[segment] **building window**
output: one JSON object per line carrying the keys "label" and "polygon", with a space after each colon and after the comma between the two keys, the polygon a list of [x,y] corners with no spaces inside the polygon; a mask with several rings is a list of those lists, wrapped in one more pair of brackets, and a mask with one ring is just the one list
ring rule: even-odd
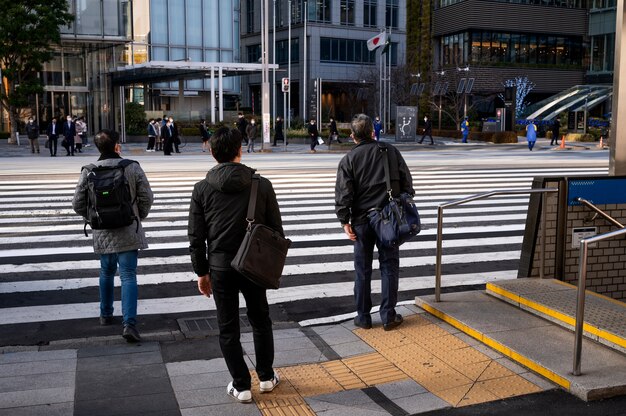
{"label": "building window", "polygon": [[247,0],[246,3],[246,25],[247,33],[253,33],[254,31],[254,0]]}
{"label": "building window", "polygon": [[440,41],[441,49],[441,60],[444,65],[464,65],[468,63],[479,64],[499,64],[506,63],[551,66],[580,66],[582,61],[582,37],[571,37],[540,35],[533,35],[514,33],[482,31],[443,36]]}
{"label": "building window", "polygon": [[386,17],[385,21],[386,27],[390,27],[396,29],[398,28],[399,4],[399,0],[386,0]]}
{"label": "building window", "polygon": [[314,22],[329,23],[331,22],[331,0],[317,0],[315,1],[308,1],[308,21]]}
{"label": "building window", "polygon": [[351,63],[360,64],[375,64],[375,52],[370,52],[367,48],[367,44],[365,40],[344,39],[332,38],[326,38],[322,37],[320,40],[320,62],[327,62]]}
{"label": "building window", "polygon": [[377,22],[376,16],[377,10],[376,1],[369,0],[365,0],[363,7],[363,23],[365,27],[377,27]]}
{"label": "building window", "polygon": [[250,63],[258,63],[260,58],[261,58],[261,46],[262,45],[259,44],[255,45],[251,45],[247,46],[247,62]]}
{"label": "building window", "polygon": [[355,19],[354,13],[355,13],[355,0],[341,0],[340,9],[341,10],[340,17],[340,23],[343,25],[354,25]]}
{"label": "building window", "polygon": [[[277,42],[276,47],[276,63],[280,65],[288,63],[289,56],[289,52],[287,48],[288,40],[282,40]],[[299,38],[293,38],[291,41],[291,62],[296,64],[299,60]]]}

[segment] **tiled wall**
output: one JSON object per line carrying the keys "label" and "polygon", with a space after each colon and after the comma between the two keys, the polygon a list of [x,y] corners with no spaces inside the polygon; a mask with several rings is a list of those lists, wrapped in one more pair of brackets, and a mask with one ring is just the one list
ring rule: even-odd
{"label": "tiled wall", "polygon": [[[565,214],[564,260],[564,270],[562,276],[555,276],[555,262],[557,235],[557,224],[558,220],[557,211],[559,197],[555,194],[548,194],[547,202],[546,256],[544,274],[545,278],[555,278],[576,285],[578,280],[580,248],[572,248],[572,229],[580,227],[598,227],[598,235],[619,229],[600,216],[592,220],[594,213],[588,208],[584,206],[567,206]],[[594,247],[589,247],[586,288],[590,290],[618,300],[626,300],[626,237],[622,236],[600,242]],[[605,204],[597,206],[621,223],[626,223],[626,205]],[[539,277],[541,224],[539,223],[533,259],[531,277]],[[558,187],[558,182],[548,183],[544,186],[549,187]]]}

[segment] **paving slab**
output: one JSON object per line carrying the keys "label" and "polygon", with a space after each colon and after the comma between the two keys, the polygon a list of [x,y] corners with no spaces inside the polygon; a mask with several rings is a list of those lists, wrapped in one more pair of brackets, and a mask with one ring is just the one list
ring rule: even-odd
{"label": "paving slab", "polygon": [[416,298],[416,302],[426,309],[447,320],[467,329],[474,336],[506,355],[557,383],[583,400],[592,400],[626,393],[626,356],[591,341],[584,340],[583,344],[582,367],[583,375],[576,377],[571,374],[572,370],[574,336],[571,332],[480,292],[475,291],[445,294],[441,303],[434,302],[434,296],[424,296]]}

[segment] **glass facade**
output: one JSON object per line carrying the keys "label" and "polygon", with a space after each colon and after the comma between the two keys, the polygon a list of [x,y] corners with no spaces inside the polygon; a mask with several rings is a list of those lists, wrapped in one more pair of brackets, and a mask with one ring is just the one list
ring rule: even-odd
{"label": "glass facade", "polygon": [[444,36],[441,39],[441,52],[440,61],[445,66],[471,64],[491,65],[506,64],[523,64],[541,66],[549,66],[567,68],[578,68],[582,67],[583,49],[583,37],[554,36],[531,34],[484,31],[473,31]]}
{"label": "glass facade", "polygon": [[377,2],[374,0],[364,0],[363,7],[363,25],[366,27],[377,27]]}
{"label": "glass facade", "polygon": [[355,0],[341,0],[340,9],[340,23],[343,25],[354,25],[355,21]]}
{"label": "glass facade", "polygon": [[376,60],[376,54],[367,50],[367,41],[363,40],[332,38],[321,37],[320,40],[320,62],[327,62],[365,64],[374,64]]}
{"label": "glass facade", "polygon": [[[608,2],[614,2],[617,0],[492,0],[494,1],[508,3],[525,4],[541,6],[572,8],[588,8],[589,1]],[[467,0],[438,0],[434,3],[436,8],[442,8],[454,4],[462,2]]]}

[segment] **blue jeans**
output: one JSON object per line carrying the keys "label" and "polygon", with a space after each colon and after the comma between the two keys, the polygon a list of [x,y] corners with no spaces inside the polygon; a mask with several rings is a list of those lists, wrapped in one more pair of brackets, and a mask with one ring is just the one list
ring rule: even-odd
{"label": "blue jeans", "polygon": [[121,287],[121,297],[123,320],[124,326],[136,324],[138,293],[136,275],[138,255],[138,250],[134,250],[119,253],[105,254],[100,254],[100,262],[101,264],[99,282],[100,298],[100,312],[101,316],[112,316],[114,311],[113,307],[114,297],[114,278],[119,264]]}
{"label": "blue jeans", "polygon": [[381,277],[381,295],[380,314],[383,325],[395,321],[399,276],[399,248],[386,248],[381,246],[373,230],[368,223],[351,226],[357,237],[354,246],[354,252],[355,280],[354,293],[357,311],[357,319],[361,324],[371,323],[370,311],[372,306],[371,293],[371,284],[373,253],[374,245],[378,249]]}

